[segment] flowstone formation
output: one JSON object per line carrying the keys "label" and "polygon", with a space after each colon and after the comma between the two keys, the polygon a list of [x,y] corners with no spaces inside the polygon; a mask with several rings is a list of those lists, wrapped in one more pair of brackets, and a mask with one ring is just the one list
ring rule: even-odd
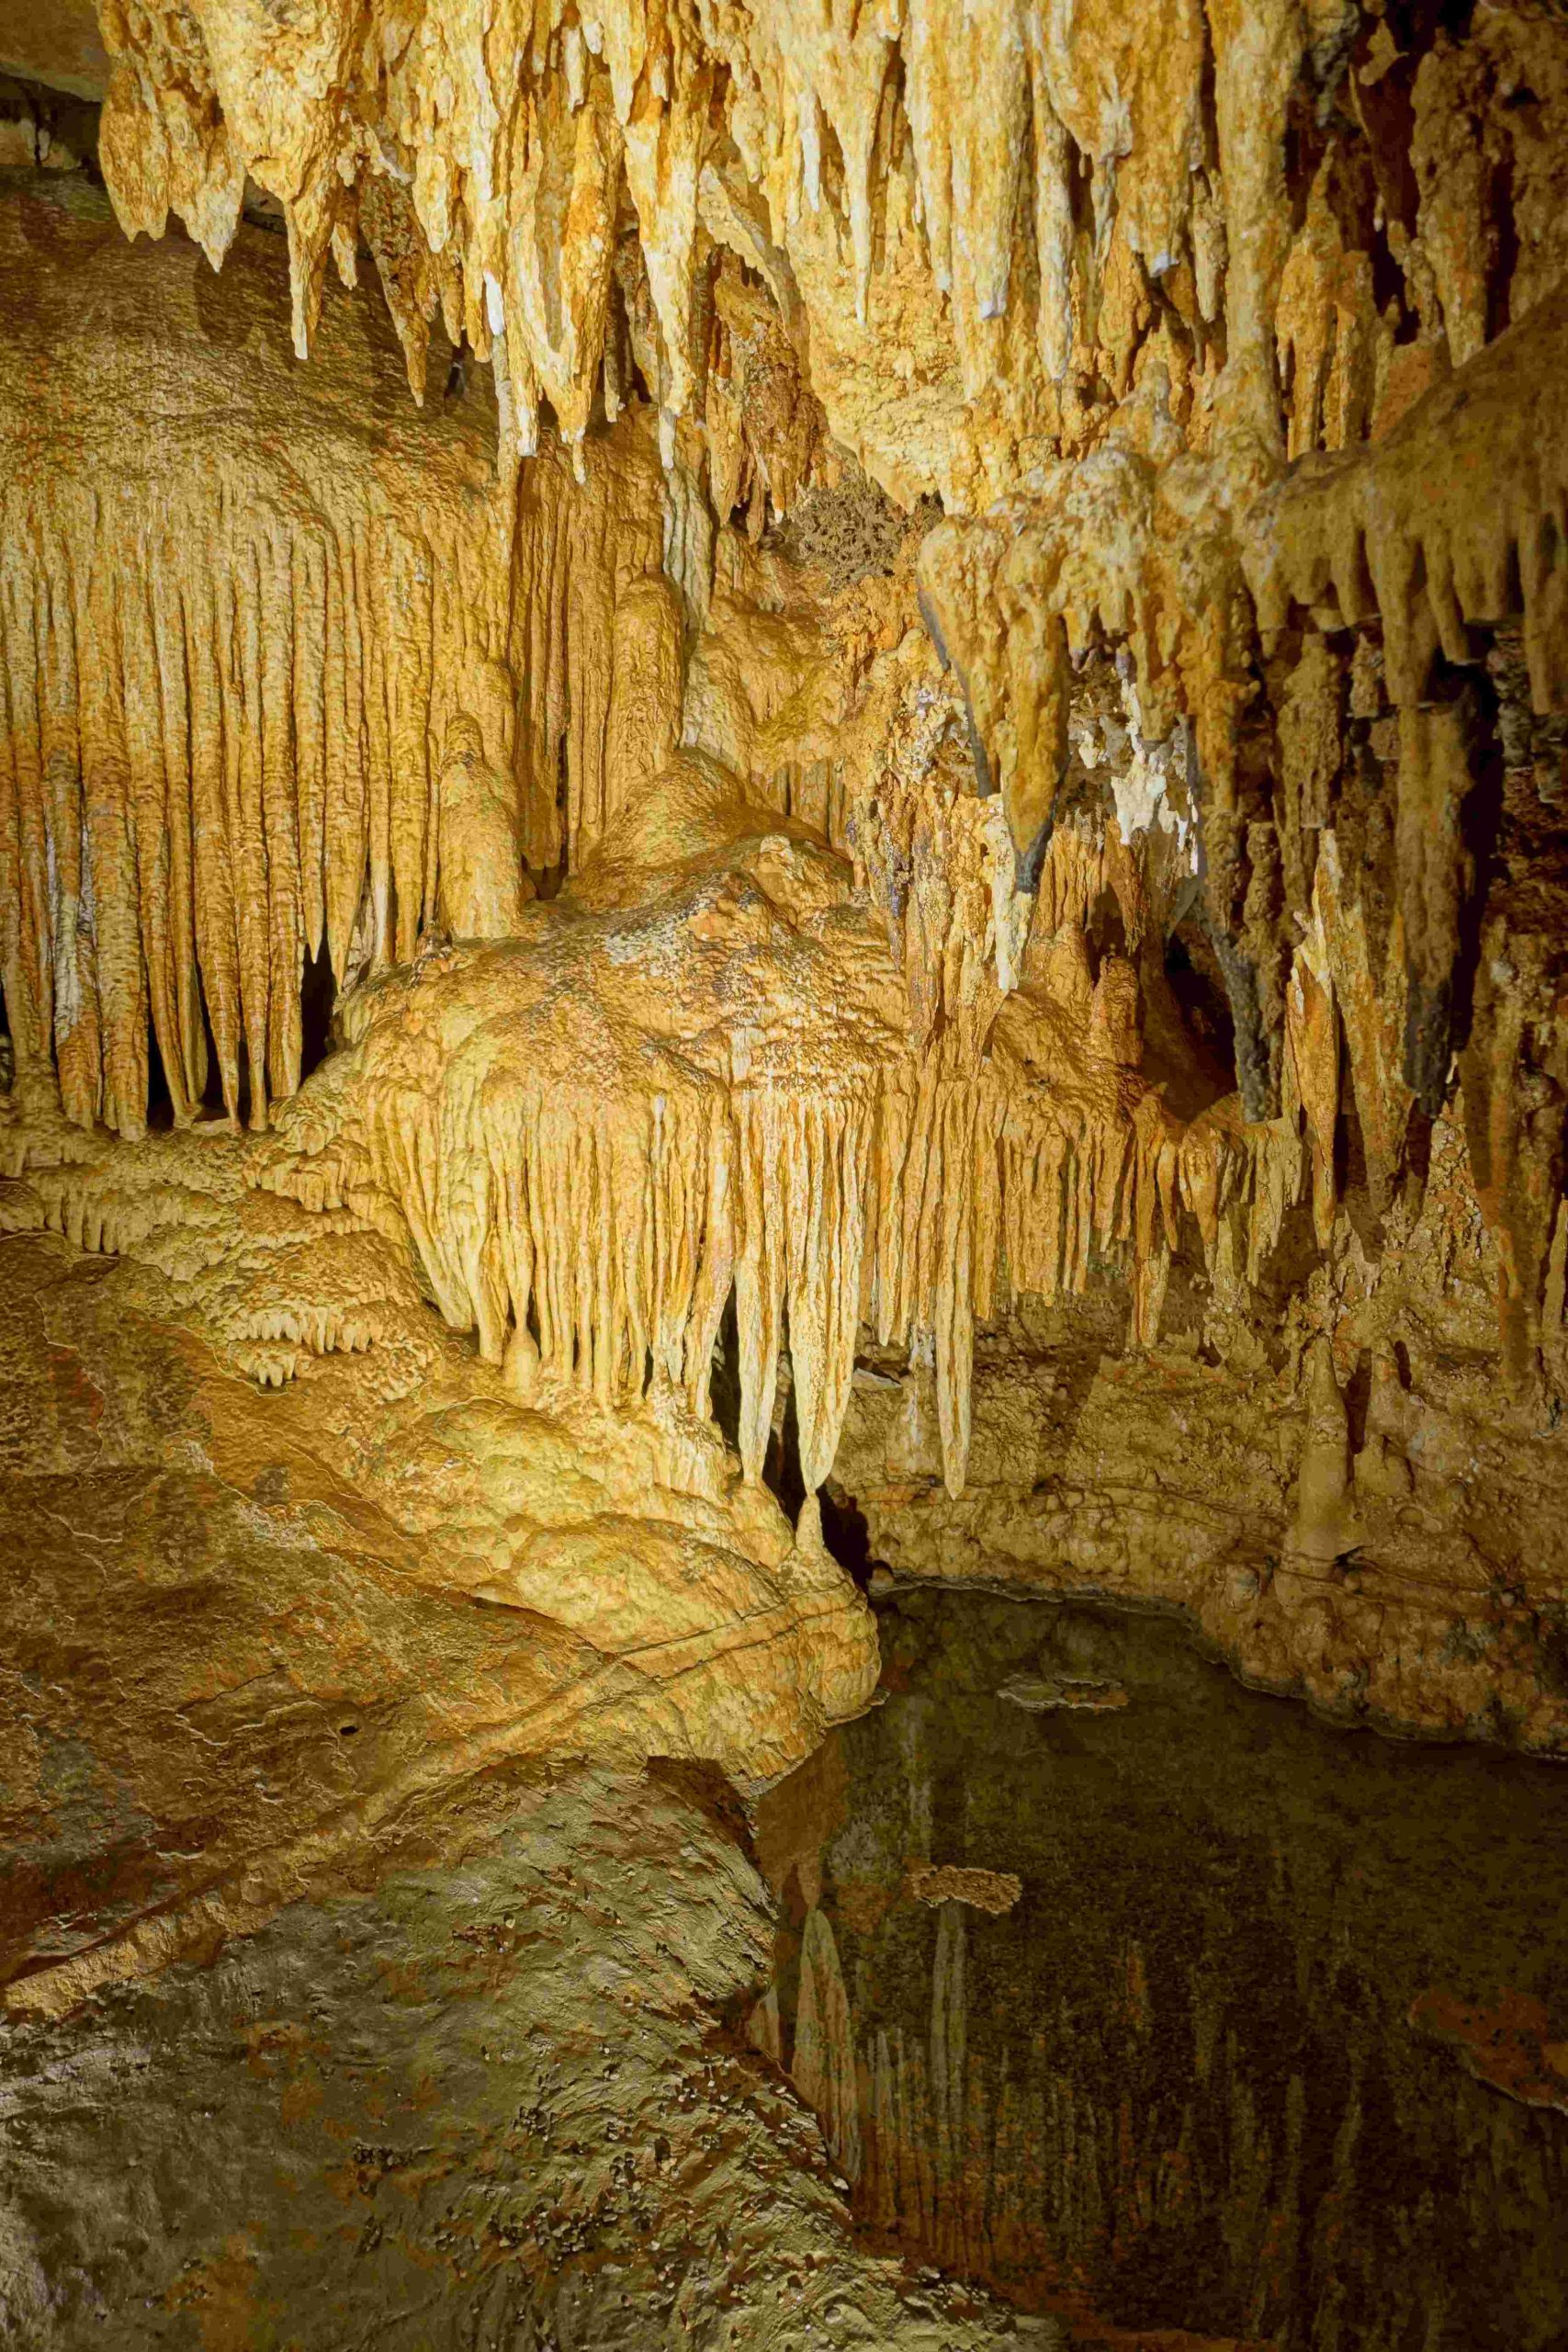
{"label": "flowstone formation", "polygon": [[8,1305],[8,1836],[26,1885],[6,1928],[6,2011],[50,2018],[402,1864],[404,1826],[488,1773],[566,1753],[629,1774],[653,1756],[769,1782],[873,1699],[878,1645],[854,1577],[965,1579],[1179,1610],[1244,1677],[1382,1727],[1568,1751],[1568,22],[1549,0],[491,0],[61,3],[0,16],[0,1274]]}

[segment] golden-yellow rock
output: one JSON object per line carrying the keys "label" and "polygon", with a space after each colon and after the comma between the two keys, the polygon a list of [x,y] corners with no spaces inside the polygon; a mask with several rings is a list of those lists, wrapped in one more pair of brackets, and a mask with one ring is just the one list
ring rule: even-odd
{"label": "golden-yellow rock", "polygon": [[[1070,2147],[1043,2332],[1055,2340],[1066,2243],[1143,2257],[1201,2221],[1206,2126],[1156,2169],[1125,2114],[969,2064],[965,2036],[990,1938],[1033,1930],[1038,1890],[964,1849],[909,1704],[907,1813],[852,1815],[826,1730],[872,1705],[882,1661],[871,1610],[903,1577],[1174,1611],[1247,1678],[1351,1721],[1564,1754],[1568,1384],[1568,17],[1541,0],[1398,11],[1353,0],[100,0],[101,54],[64,0],[17,36],[0,0],[0,59],[62,85],[0,84],[0,1535],[4,1535],[0,1997],[57,2105],[158,2014],[247,2020],[225,2064],[271,2086],[277,1954],[311,1993],[353,1979],[370,1911],[436,1921],[387,1971],[395,2063],[329,2064],[300,2027],[288,2096],[316,2068],[334,2165],[441,2218],[405,2329],[668,2345],[1016,2341],[1026,2317],[905,2280],[844,2232],[823,2154],[864,2220],[981,2278],[1021,2257],[1022,2156]],[[340,2299],[325,2240],[291,2220],[310,2308],[266,2304],[265,2218],[161,2275],[117,2246],[148,2321],[220,2343],[369,2340],[384,2197]],[[1199,2070],[1230,2084],[1227,2245],[1269,2328],[1303,2273],[1301,2101],[1275,2142],[1245,2101],[1209,1988],[1188,1979]],[[998,1738],[1099,1756],[1140,1712],[1119,1671],[1038,1654],[987,1692]],[[470,2181],[440,2134],[482,2107],[451,2058],[482,2008],[511,2082],[552,1970],[570,2143],[513,2091]],[[1396,2011],[1441,2041],[1510,2048],[1460,2088],[1551,2102],[1540,2007],[1443,1979]],[[7,2322],[122,2323],[83,2239],[0,2279]],[[863,1939],[897,1917],[930,1967],[928,2019],[858,2041]],[[1104,1995],[1134,2103],[1167,1980],[1136,1941],[1115,1949]],[[811,1756],[798,1813],[758,1825],[781,1943],[761,1992],[762,1905],[731,1804]],[[1361,2128],[1359,2012],[1335,2182]],[[636,2229],[641,2307],[627,2320],[615,2230]],[[558,1922],[573,1871],[592,1877],[570,1958]],[[490,1901],[507,1871],[531,1889],[525,1921]],[[68,2124],[50,2178],[86,2181]]]}
{"label": "golden-yellow rock", "polygon": [[[1535,0],[1394,17],[1343,1],[553,0],[548,7],[104,4],[107,96],[93,128],[41,90],[0,91],[0,264],[11,366],[0,371],[0,972],[11,1080],[0,1106],[0,1216],[25,1408],[61,1417],[58,1476],[91,1483],[77,1394],[103,1393],[140,1476],[192,1479],[144,1531],[161,1577],[206,1512],[235,1533],[234,1626],[203,1623],[138,1717],[108,1591],[84,1601],[51,1553],[39,1655],[178,1858],[174,1726],[258,1668],[267,1586],[323,1630],[296,1694],[314,1727],[273,1818],[274,1749],[237,1742],[199,1862],[129,1867],[121,1913],[28,1928],[28,2001],[46,2010],[259,1918],[378,1843],[399,1805],[502,1757],[589,1747],[772,1774],[871,1695],[874,1641],[834,1548],[862,1513],[869,1560],[1179,1607],[1251,1675],[1350,1713],[1562,1748],[1562,1481],[1552,1442],[1568,1382],[1568,864],[1565,859],[1568,24]],[[796,2074],[847,2175],[867,2159],[833,1930],[804,1884]],[[932,1865],[943,2018],[956,2017],[970,1878]],[[323,1730],[344,1679],[387,1721],[350,1770]],[[243,1498],[279,1469],[314,1520],[250,1529]]]}
{"label": "golden-yellow rock", "polygon": [[436,902],[443,925],[455,937],[467,940],[499,939],[514,935],[521,924],[524,907],[535,893],[524,867],[515,793],[510,776],[489,763],[479,721],[459,711],[448,723],[438,782],[439,878]]}

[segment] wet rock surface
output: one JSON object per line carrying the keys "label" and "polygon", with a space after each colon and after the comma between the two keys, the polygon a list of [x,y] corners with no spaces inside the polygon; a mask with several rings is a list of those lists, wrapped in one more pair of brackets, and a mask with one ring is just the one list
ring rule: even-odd
{"label": "wet rock surface", "polygon": [[[1555,0],[137,0],[0,2],[0,2341],[561,2352],[977,2345],[1023,2326],[1049,2344],[1551,2352],[1568,2342],[1562,2227],[1568,2019],[1557,1954],[1563,1784],[1568,1688],[1568,5]],[[715,1772],[750,1792],[800,1766],[760,1818],[779,1928]],[[883,1662],[852,1570],[887,1602],[884,1705],[852,1731]],[[1488,1758],[1377,1747],[1371,1729],[1472,1741]]]}

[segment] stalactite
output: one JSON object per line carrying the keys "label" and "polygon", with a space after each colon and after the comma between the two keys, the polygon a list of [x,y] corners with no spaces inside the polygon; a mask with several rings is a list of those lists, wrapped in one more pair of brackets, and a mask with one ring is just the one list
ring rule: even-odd
{"label": "stalactite", "polygon": [[325,873],[327,859],[327,746],[341,695],[329,717],[330,679],[326,648],[330,628],[327,552],[321,543],[308,539],[290,548],[290,592],[295,618],[291,690],[296,761],[301,923],[306,950],[312,958],[319,956],[326,932]]}
{"label": "stalactite", "polygon": [[[1108,1256],[1132,1271],[1134,1340],[1154,1345],[1180,1215],[1190,1212],[1224,1295],[1259,1276],[1310,1168],[1319,1243],[1333,1232],[1341,1035],[1373,1204],[1393,1199],[1412,1101],[1440,1108],[1462,1025],[1448,998],[1472,886],[1458,820],[1474,762],[1465,703],[1430,701],[1517,587],[1536,701],[1560,694],[1559,295],[1363,450],[1381,360],[1338,183],[1340,121],[1310,187],[1284,186],[1283,108],[1304,29],[1289,9],[1208,11],[1213,107],[1197,6],[1168,0],[1156,51],[1135,10],[1108,8],[1091,40],[1011,0],[801,23],[783,7],[652,16],[630,0],[584,24],[501,25],[486,58],[448,25],[421,25],[390,67],[386,169],[341,145],[361,64],[321,30],[345,79],[314,96],[282,70],[265,27],[229,28],[191,85],[241,149],[265,125],[308,329],[327,249],[371,243],[417,386],[434,308],[505,359],[515,462],[546,396],[561,428],[471,528],[378,496],[256,504],[236,476],[152,516],[126,481],[6,490],[5,762],[0,783],[6,998],[26,1069],[58,1068],[68,1112],[136,1132],[146,1115],[149,1023],[177,1122],[196,1116],[210,1027],[225,1105],[263,1126],[299,1084],[301,963],[325,946],[339,983],[413,965],[439,912],[477,900],[442,869],[442,772],[514,789],[524,855],[555,888],[612,847],[680,739],[730,761],[760,799],[844,832],[887,925],[908,1012],[903,1047],[804,1095],[772,1063],[648,1090],[614,1059],[599,1078],[663,1173],[645,1180],[574,1094],[521,1088],[481,1143],[473,1107],[400,1097],[364,1177],[400,1205],[444,1311],[530,1378],[639,1386],[662,1329],[664,1375],[699,1395],[730,1283],[741,1304],[744,1463],[759,1475],[786,1340],[807,1484],[825,1476],[844,1408],[859,1312],[931,1363],[946,1483],[964,1480],[974,1329],[1015,1292],[1080,1293]],[[1064,385],[1003,469],[1012,495],[928,535],[919,581],[948,681],[903,645],[908,582],[831,623],[772,532],[824,454],[820,267],[852,278],[867,333],[891,277],[943,284],[970,404],[989,400],[1013,305]],[[1141,1074],[1163,927],[1193,881],[1232,1007],[1240,1097],[1184,1125]],[[1403,743],[1392,911],[1336,832],[1357,739],[1333,625],[1378,621]],[[128,221],[152,227],[160,187],[157,48],[200,41],[163,18],[123,40],[111,161]],[[1081,814],[1085,674],[1118,664],[1130,750],[1113,775],[1114,822]],[[906,708],[877,759],[884,658],[946,733],[940,785],[910,767]],[[1169,333],[1131,366],[1155,285],[1194,337],[1224,313],[1201,414]],[[664,410],[587,433],[612,311],[617,410],[634,352]],[[666,1215],[698,1235],[680,1276],[643,1263]],[[1476,1076],[1480,1127],[1510,1149],[1497,1077]],[[1291,469],[1270,430],[1279,353],[1289,368]],[[1506,1254],[1540,1272],[1528,1182]],[[1100,377],[1126,393],[1114,418],[1075,441]],[[622,1236],[601,1277],[583,1236],[603,1212]],[[702,413],[718,518],[699,525]],[[641,255],[615,214],[624,174],[641,222]],[[1532,1024],[1496,1069],[1539,1069]],[[1483,1190],[1498,1204],[1517,1189],[1499,1162]],[[1478,522],[1473,481],[1505,486]]]}
{"label": "stalactite", "polygon": [[55,949],[55,1051],[62,1109],[75,1125],[90,1125],[99,1115],[103,1081],[96,961],[95,923],[83,796],[75,645],[69,592],[64,582],[42,571],[41,585],[47,622],[44,745],[53,872],[51,920]]}
{"label": "stalactite", "polygon": [[1330,185],[1339,154],[1331,147],[1314,177],[1305,220],[1293,240],[1281,276],[1274,328],[1282,372],[1291,383],[1286,450],[1292,459],[1314,449],[1346,449],[1363,439],[1374,410],[1380,359],[1387,366],[1386,330],[1376,311],[1371,255],[1347,247],[1332,208]]}
{"label": "stalactite", "polygon": [[333,971],[346,978],[350,970],[351,943],[362,893],[367,842],[367,739],[364,721],[359,610],[353,545],[334,540],[328,551],[328,594],[326,610],[326,813],[323,841],[327,862],[324,890],[328,942]]}
{"label": "stalactite", "polygon": [[[510,639],[523,719],[508,780],[533,863],[579,862],[603,832],[615,762],[627,791],[678,728],[680,637],[660,577],[658,462],[634,419],[595,447],[586,495],[572,485],[558,451],[539,461],[513,532],[481,508],[457,544],[392,515],[317,509],[290,523],[253,510],[239,479],[154,506],[133,483],[95,489],[84,475],[6,485],[0,631],[6,696],[0,820],[6,1001],[27,1083],[60,1084],[69,1117],[140,1135],[147,1118],[149,1021],[177,1125],[194,1118],[204,1095],[209,1026],[225,1108],[260,1126],[300,1082],[302,963],[325,946],[339,982],[348,978],[363,905],[376,963],[409,962],[436,904],[439,840],[436,753],[449,718],[470,708],[492,736],[502,730],[490,662]],[[626,698],[639,668],[637,614],[657,614],[640,701]],[[468,565],[473,584],[456,599],[446,583]],[[564,759],[570,786],[563,810],[556,784]]]}
{"label": "stalactite", "polygon": [[[704,436],[723,518],[739,494],[738,435],[759,422],[706,333],[711,247],[746,263],[811,371],[831,430],[886,484],[978,512],[1051,442],[1098,443],[1093,423],[1138,389],[1175,313],[1197,346],[1175,363],[1201,409],[1271,457],[1283,453],[1275,348],[1291,358],[1289,448],[1347,446],[1370,423],[1385,377],[1427,367],[1444,333],[1457,362],[1551,291],[1562,274],[1562,46],[1549,11],[1489,9],[1459,38],[1417,26],[1406,51],[1365,40],[1310,191],[1290,184],[1299,160],[1287,140],[1292,90],[1340,63],[1349,19],[1289,1],[1175,0],[1061,10],[1034,0],[927,0],[807,12],[778,0],[597,0],[581,11],[510,12],[485,25],[427,11],[407,27],[383,1],[359,15],[332,6],[299,39],[243,10],[115,9],[102,154],[107,182],[127,232],[160,235],[172,208],[219,263],[233,239],[246,170],[284,207],[300,351],[313,334],[327,253],[370,244],[418,398],[434,308],[497,369],[507,479],[536,447],[541,398],[577,449],[600,393],[613,418],[624,390],[615,246],[622,211],[636,219],[639,366],[660,407],[664,461],[677,464],[678,427]],[[1360,251],[1332,217],[1331,183],[1349,151],[1376,177],[1382,209]],[[783,511],[794,462],[790,423],[760,432],[750,460]],[[1424,326],[1416,347],[1371,302],[1377,279],[1401,280]],[[880,364],[888,324],[923,346],[915,378],[890,389]]]}
{"label": "stalactite", "polygon": [[[1361,624],[1381,620],[1386,689],[1398,712],[1399,754],[1394,903],[1384,973],[1372,968],[1365,923],[1350,906],[1332,831],[1321,832],[1314,891],[1325,956],[1344,1021],[1374,1203],[1388,1202],[1413,1095],[1431,1115],[1444,1104],[1461,1020],[1462,933],[1476,880],[1464,812],[1486,755],[1474,690],[1441,685],[1437,664],[1469,665],[1474,628],[1497,627],[1521,609],[1525,662],[1535,711],[1544,714],[1568,701],[1568,611],[1558,549],[1563,509],[1562,360],[1568,305],[1560,292],[1426,395],[1374,448],[1301,466],[1267,504],[1269,528],[1249,539],[1248,570],[1265,632],[1280,629],[1292,603]],[[1513,1377],[1523,1379],[1535,1345],[1555,1187],[1561,1182],[1561,1121],[1551,1041],[1533,1007],[1518,1016],[1481,958],[1465,1057],[1466,1117],[1479,1192],[1500,1248],[1504,1349]],[[1546,936],[1531,936],[1528,919],[1495,953],[1510,967],[1551,955]],[[1539,1135],[1523,1105],[1539,1098]]]}
{"label": "stalactite", "polygon": [[36,735],[28,729],[34,673],[30,609],[24,645],[14,576],[6,578],[0,613],[5,628],[6,711],[4,762],[0,768],[0,884],[5,888],[5,986],[17,1068],[25,1082],[33,1083],[46,1056],[52,1023],[51,1004],[43,990],[52,970],[41,951],[48,909],[40,903],[41,865],[38,834],[39,815]]}
{"label": "stalactite", "polygon": [[[861,1326],[931,1363],[943,1477],[955,1496],[967,1475],[974,1332],[1008,1295],[1082,1293],[1097,1258],[1123,1258],[1134,1280],[1134,1340],[1153,1346],[1180,1209],[1191,1210],[1221,1288],[1259,1281],[1308,1166],[1297,1116],[1248,1127],[1232,1100],[1184,1129],[1139,1074],[1135,975],[1127,960],[1107,956],[1090,1003],[1081,1066],[1066,1059],[1055,1012],[1023,987],[999,1055],[971,1055],[952,1025],[939,1048],[909,1052],[894,1035],[860,1032],[849,1063],[821,1017],[772,1008],[792,1038],[787,1076],[765,1035],[736,1031],[720,1070],[705,1076],[637,1016],[594,1008],[601,982],[567,981],[581,949],[570,924],[525,946],[471,950],[368,992],[355,1016],[360,1040],[335,1068],[332,1089],[281,1114],[278,1148],[252,1175],[316,1211],[400,1212],[440,1310],[531,1398],[577,1387],[611,1405],[664,1385],[706,1412],[713,1351],[732,1284],[739,1345],[739,1454],[748,1478],[761,1478],[774,1422],[779,1351],[788,1342],[800,1470],[809,1491],[828,1477],[844,1422]],[[607,969],[616,973],[630,951],[617,941]]]}
{"label": "stalactite", "polygon": [[1233,378],[1236,403],[1248,426],[1271,439],[1279,431],[1273,366],[1273,322],[1291,236],[1291,199],[1285,175],[1285,116],[1305,43],[1306,19],[1293,0],[1208,0],[1207,12],[1213,50],[1215,124],[1227,225],[1227,376]]}
{"label": "stalactite", "polygon": [[1170,739],[1191,718],[1207,906],[1237,1030],[1237,1070],[1249,1117],[1266,1118],[1276,1106],[1283,987],[1276,989],[1267,876],[1271,828],[1246,820],[1237,792],[1239,724],[1255,693],[1239,549],[1211,460],[1179,454],[1158,465],[1127,436],[1044,474],[1036,493],[975,524],[943,523],[926,537],[919,558],[923,606],[942,655],[956,671],[986,769],[981,787],[999,790],[1021,859],[1049,841],[1068,759],[1068,709],[1075,667],[1101,641],[1126,639],[1136,680],[1139,735],[1149,742]]}
{"label": "stalactite", "polygon": [[1339,1117],[1339,1025],[1327,948],[1319,916],[1313,930],[1297,949],[1287,995],[1287,1031],[1294,1102],[1287,1101],[1287,1112],[1298,1105],[1304,1120],[1311,1158],[1314,1233],[1322,1251],[1330,1249],[1337,1199],[1334,1150]]}
{"label": "stalactite", "polygon": [[[1005,1291],[1082,1292],[1097,1254],[1130,1261],[1135,1339],[1154,1344],[1179,1201],[1191,1207],[1227,1281],[1255,1280],[1277,1238],[1303,1166],[1295,1128],[1210,1121],[1185,1134],[1139,1076],[1138,982],[1128,960],[1109,955],[1093,987],[1084,966],[1079,1029],[1051,1008],[1077,1002],[1061,958],[1109,888],[1134,949],[1151,921],[1156,834],[1147,863],[1111,831],[1063,826],[1047,854],[1038,904],[1017,890],[995,802],[949,798],[904,805],[886,777],[862,831],[885,828],[870,865],[919,868],[915,888],[889,884],[909,1005],[908,1054],[885,1049],[827,1084],[803,1069],[786,1082],[740,1037],[728,1069],[694,1088],[693,1071],[624,1060],[629,1039],[579,1037],[592,1091],[539,1072],[485,1076],[484,1052],[462,1052],[446,1075],[395,1069],[400,1013],[384,1021],[369,990],[367,1083],[344,1066],[333,1079],[359,1104],[350,1131],[325,1156],[295,1142],[319,1125],[314,1105],[302,1129],[285,1116],[282,1157],[265,1177],[318,1212],[397,1204],[446,1317],[532,1396],[564,1382],[607,1402],[639,1393],[650,1378],[703,1412],[725,1301],[735,1285],[741,1342],[741,1460],[760,1476],[774,1414],[774,1377],[787,1335],[802,1471],[812,1489],[829,1473],[863,1317],[885,1342],[930,1350],[944,1478],[962,1488],[968,1450],[974,1329]],[[421,542],[359,533],[286,548],[268,538],[237,549],[214,595],[158,573],[140,658],[161,720],[134,762],[87,763],[101,818],[93,849],[99,943],[113,938],[113,852],[122,842],[122,936],[137,948],[143,910],[131,775],[164,819],[189,812],[188,890],[174,888],[176,861],[157,867],[165,922],[130,964],[134,985],[154,986],[160,1050],[199,1098],[197,1037],[179,1000],[179,971],[197,967],[213,1028],[226,1101],[239,1104],[238,1040],[249,1050],[254,1123],[298,1083],[299,957],[313,931],[337,957],[364,896],[373,940],[402,951],[436,842],[424,746],[439,673],[419,650],[434,629]],[[587,729],[570,702],[568,523],[525,521],[525,718]],[[645,632],[651,651],[640,720],[610,696],[599,777],[614,814],[637,774],[637,735],[669,732],[676,618],[668,589],[632,569],[621,605],[626,632]],[[122,718],[123,666],[110,623],[99,629],[81,697],[84,743]],[[298,577],[323,584],[319,703],[302,702]],[[488,763],[509,673],[475,673],[470,687],[488,715],[454,738]],[[389,1008],[435,1002],[424,974],[397,983]],[[1024,947],[1019,925],[1032,911],[1053,944]],[[123,1047],[145,1053],[146,998]]]}
{"label": "stalactite", "polygon": [[[517,584],[508,658],[519,688],[525,853],[532,867],[578,867],[603,838],[611,806],[613,763],[626,776],[655,772],[657,742],[671,728],[670,698],[678,688],[677,649],[667,631],[661,579],[662,514],[656,455],[630,417],[615,440],[593,445],[584,493],[556,459],[530,466],[523,481],[513,568]],[[645,659],[648,666],[647,693],[658,703],[657,734],[639,745],[626,696]],[[621,711],[611,712],[622,651],[626,657]],[[623,589],[626,613],[616,618]]]}
{"label": "stalactite", "polygon": [[1334,610],[1346,625],[1381,617],[1390,698],[1400,708],[1423,703],[1437,656],[1463,664],[1472,655],[1466,625],[1495,626],[1522,608],[1526,656],[1536,710],[1544,714],[1568,701],[1568,598],[1553,551],[1568,486],[1562,421],[1568,330],[1568,293],[1558,292],[1416,403],[1380,444],[1302,464],[1266,499],[1246,545],[1248,574],[1265,636],[1283,627],[1290,605]]}
{"label": "stalactite", "polygon": [[1007,308],[1014,218],[1021,191],[1030,93],[1027,56],[1012,0],[982,11],[942,5],[944,0],[916,0],[906,38],[906,104],[925,203],[925,227],[935,284],[953,303],[955,340],[971,390],[988,356],[982,322],[996,319]]}
{"label": "stalactite", "polygon": [[122,1136],[134,1136],[144,1130],[148,1086],[146,982],[134,886],[134,853],[129,828],[130,781],[126,752],[116,602],[100,555],[102,522],[94,503],[86,517],[82,559],[66,571],[75,594],[84,795],[87,805],[89,865],[96,914],[100,1021],[104,1045],[104,1116]]}
{"label": "stalactite", "polygon": [[[677,420],[708,407],[695,334],[700,220],[739,217],[750,191],[702,192],[719,115],[765,202],[774,241],[807,272],[820,255],[819,223],[841,218],[850,304],[865,328],[895,158],[908,154],[923,226],[921,265],[952,305],[952,334],[969,394],[979,395],[1005,343],[1003,322],[1036,298],[1039,347],[1051,378],[1061,379],[1076,338],[1091,350],[1105,283],[1109,373],[1125,384],[1136,332],[1123,290],[1168,271],[1186,252],[1192,164],[1201,156],[1202,25],[1195,0],[1169,0],[1156,37],[1134,10],[1113,10],[1091,61],[1034,0],[990,0],[982,15],[925,0],[902,25],[896,10],[858,21],[841,9],[818,27],[768,0],[746,9],[670,14],[635,1],[566,25],[507,19],[479,41],[438,19],[421,22],[381,82],[371,63],[378,47],[330,11],[303,49],[279,54],[264,23],[190,20],[159,9],[117,20],[104,163],[125,228],[159,235],[172,206],[220,260],[232,239],[244,166],[282,201],[288,229],[296,343],[303,353],[314,333],[326,254],[363,235],[374,252],[417,398],[422,393],[427,323],[439,298],[481,356],[500,352],[511,463],[532,451],[538,397],[548,397],[567,441],[581,443],[605,356],[616,201],[623,175],[637,220],[657,339],[666,458]],[[1094,229],[1082,254],[1073,253],[1070,180],[1076,158],[1093,177]],[[358,122],[385,114],[379,154],[367,157]],[[782,442],[769,483],[780,494],[789,463]],[[757,101],[765,89],[780,114],[764,130]],[[1025,189],[1026,124],[1033,130],[1033,187]],[[835,143],[837,169],[824,169],[824,133]]]}

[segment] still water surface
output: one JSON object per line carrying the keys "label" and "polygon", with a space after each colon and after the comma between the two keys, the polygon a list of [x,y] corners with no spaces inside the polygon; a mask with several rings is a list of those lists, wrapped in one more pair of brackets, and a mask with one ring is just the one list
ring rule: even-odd
{"label": "still water surface", "polygon": [[907,1589],[883,1606],[884,1703],[841,1731],[763,1803],[758,1851],[783,1900],[774,1984],[752,2027],[818,2109],[865,2230],[1043,2310],[1324,2352],[1558,2352],[1568,2344],[1568,1767],[1331,1729],[1297,1704],[1247,1692],[1168,1622],[971,1594]]}

